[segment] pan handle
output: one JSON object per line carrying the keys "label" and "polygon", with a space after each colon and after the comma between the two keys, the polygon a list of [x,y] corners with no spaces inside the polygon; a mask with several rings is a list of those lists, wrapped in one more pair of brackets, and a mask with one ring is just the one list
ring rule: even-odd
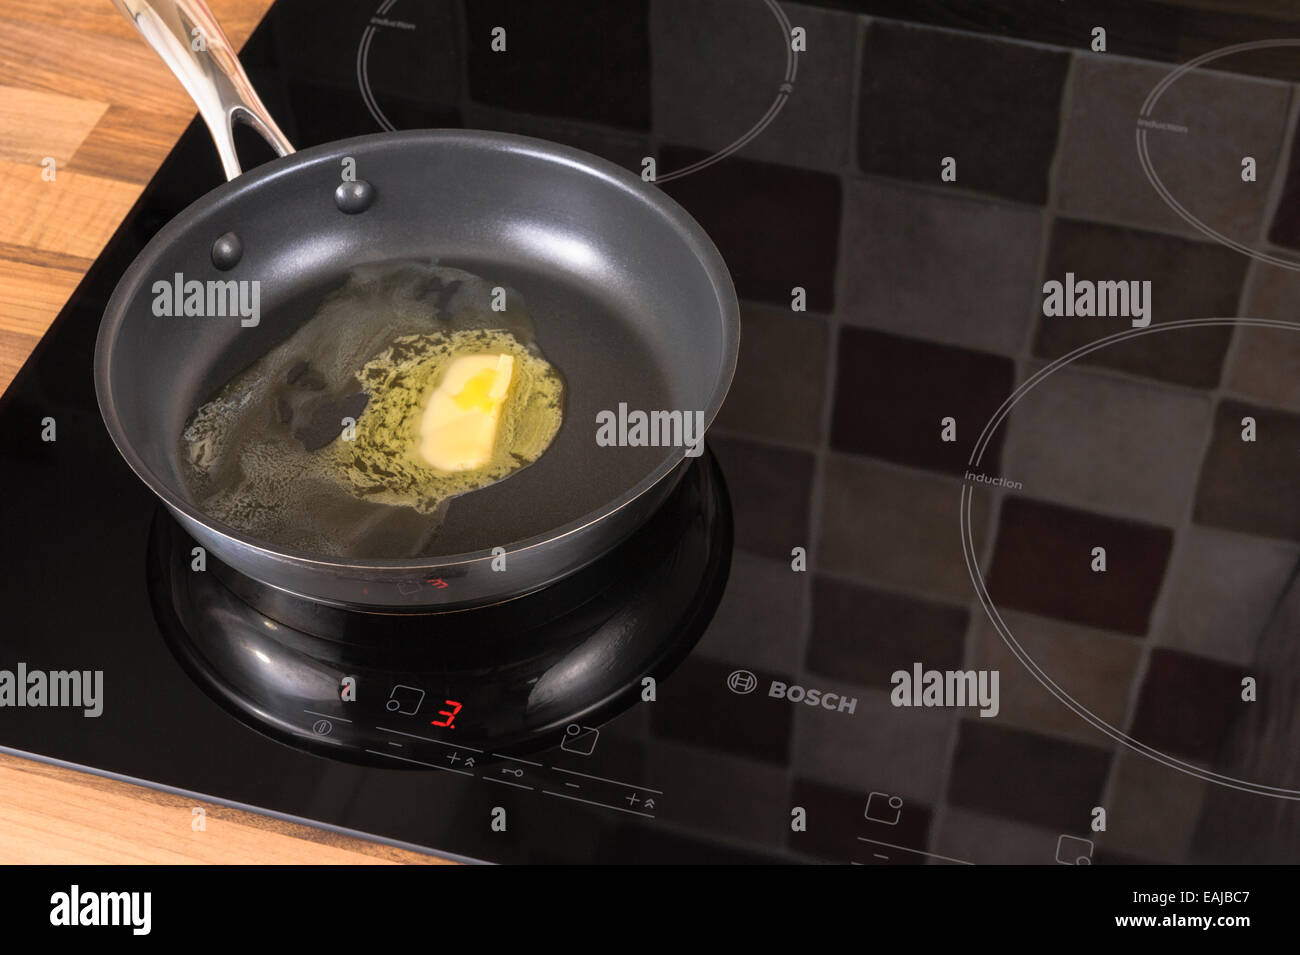
{"label": "pan handle", "polygon": [[258,131],[280,157],[296,151],[272,118],[249,81],[232,46],[204,0],[112,0],[118,9],[130,20],[182,84],[198,107],[216,145],[228,180],[238,177],[242,171],[234,144],[232,123],[240,120]]}

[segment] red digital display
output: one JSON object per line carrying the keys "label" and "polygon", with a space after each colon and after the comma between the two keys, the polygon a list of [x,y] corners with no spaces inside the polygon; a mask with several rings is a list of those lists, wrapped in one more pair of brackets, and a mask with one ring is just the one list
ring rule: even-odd
{"label": "red digital display", "polygon": [[458,702],[450,700],[445,700],[445,705],[451,708],[439,711],[438,715],[446,719],[431,721],[431,725],[446,728],[454,728],[453,721],[462,708],[462,704]]}

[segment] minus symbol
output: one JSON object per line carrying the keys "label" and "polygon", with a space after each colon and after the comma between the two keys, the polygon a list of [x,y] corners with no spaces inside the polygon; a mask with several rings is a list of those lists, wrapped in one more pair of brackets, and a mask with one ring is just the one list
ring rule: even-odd
{"label": "minus symbol", "polygon": [[393,741],[389,741],[387,745],[393,746],[398,748],[402,748],[402,744]]}
{"label": "minus symbol", "polygon": [[882,859],[888,861],[888,856],[883,854],[877,853],[873,853],[874,858]]}
{"label": "minus symbol", "polygon": [[566,782],[565,785],[574,788],[581,788],[578,784],[570,782]]}

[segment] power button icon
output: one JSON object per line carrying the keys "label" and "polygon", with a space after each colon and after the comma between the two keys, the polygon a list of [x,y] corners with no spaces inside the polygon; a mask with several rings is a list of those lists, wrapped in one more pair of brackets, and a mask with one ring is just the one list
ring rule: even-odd
{"label": "power button icon", "polygon": [[726,682],[729,689],[734,693],[743,695],[753,692],[758,683],[757,677],[751,671],[740,669],[732,672],[728,677]]}

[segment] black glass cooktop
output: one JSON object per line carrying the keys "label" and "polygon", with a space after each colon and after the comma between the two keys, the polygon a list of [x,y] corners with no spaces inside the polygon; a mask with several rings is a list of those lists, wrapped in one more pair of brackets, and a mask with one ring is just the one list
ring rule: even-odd
{"label": "black glass cooktop", "polygon": [[[151,235],[222,178],[214,150],[197,122],[182,138],[1,402],[0,747],[445,854],[501,862],[778,861],[896,864],[1300,861],[1296,624],[1300,619],[1300,389],[1294,87],[1286,22],[1131,3],[1102,48],[1075,11],[1011,3],[1000,16],[893,2],[784,6],[766,0],[462,2],[278,0],[241,55],[270,110],[298,147],[385,129],[450,125],[507,130],[574,144],[651,177],[701,221],[725,255],[742,301],[741,364],[708,446],[663,510],[618,552],[554,590],[456,620],[375,620],[287,600],[215,564],[197,578],[184,563],[191,544],[111,447],[94,399],[91,358],[100,315],[114,284]],[[246,166],[269,155],[251,133],[241,143]],[[1216,54],[1165,84],[1178,63]]]}

